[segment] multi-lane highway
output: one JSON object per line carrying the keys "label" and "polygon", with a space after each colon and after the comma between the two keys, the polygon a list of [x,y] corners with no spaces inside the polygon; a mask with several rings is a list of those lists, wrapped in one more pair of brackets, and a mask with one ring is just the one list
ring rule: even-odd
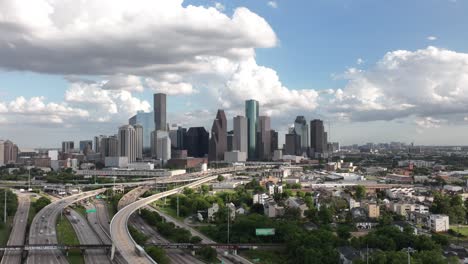
{"label": "multi-lane highway", "polygon": [[[111,244],[110,225],[110,220],[107,205],[105,201],[98,199],[100,200],[96,200],[91,204],[87,205],[86,209],[91,209],[95,208],[97,213],[88,214],[88,220],[91,226],[104,243],[105,244]],[[115,259],[114,257],[113,263],[120,264],[128,264],[120,255],[121,254],[116,254]]]}
{"label": "multi-lane highway", "polygon": [[[152,226],[151,226],[139,216],[133,213],[129,220],[129,224],[133,226],[143,233],[149,237],[149,242],[154,243],[171,243],[167,239],[163,238],[160,234],[155,231]],[[188,253],[180,249],[166,249],[166,253],[172,264],[202,264],[204,263],[194,257]]]}
{"label": "multi-lane highway", "polygon": [[[102,209],[97,210],[99,209],[97,208],[102,206],[100,202],[94,202],[96,203],[89,204],[84,207],[89,211],[96,211],[87,214],[87,217],[89,224],[96,234],[100,241],[104,244],[111,244],[111,238],[108,232],[109,228],[109,223],[107,219],[108,219],[107,212],[104,213]],[[106,215],[101,215],[104,214]]]}
{"label": "multi-lane highway", "polygon": [[177,193],[186,188],[193,188],[205,183],[216,179],[218,175],[205,177],[194,182],[172,190],[156,194],[152,196],[134,202],[120,210],[114,217],[111,222],[111,232],[113,244],[112,255],[118,250],[125,260],[130,263],[154,263],[151,259],[146,256],[143,251],[141,255],[136,253],[136,246],[129,232],[127,226],[129,217],[137,210],[142,207],[160,199]]}
{"label": "multi-lane highway", "polygon": [[[13,226],[7,245],[24,245],[25,239],[25,235],[28,219],[29,210],[30,206],[30,193],[17,193],[18,201],[18,206],[13,222]],[[9,252],[5,252],[1,262],[1,264],[21,264],[22,255],[21,257],[22,252],[18,251],[13,251]]]}
{"label": "multi-lane highway", "polygon": [[[30,227],[29,244],[57,244],[56,223],[57,217],[59,216],[63,209],[80,200],[88,198],[104,192],[106,189],[100,189],[67,197],[53,202],[38,212],[34,218]],[[46,251],[29,251],[27,261],[28,264],[45,263],[49,264],[62,263],[68,263],[60,250],[48,250]]]}
{"label": "multi-lane highway", "polygon": [[[103,244],[103,242],[94,231],[86,219],[81,215],[74,210],[70,210],[70,214],[67,217],[71,223],[79,240],[80,244],[85,245],[96,245]],[[87,249],[84,254],[85,263],[97,263],[101,264],[112,263],[108,257],[105,249]],[[94,212],[90,214],[95,214]]]}
{"label": "multi-lane highway", "polygon": [[[201,243],[204,244],[216,244],[216,242],[198,231],[184,223],[184,222],[178,220],[163,212],[162,211],[150,206],[146,206],[145,208],[156,212],[168,222],[174,223],[176,227],[177,226],[184,229],[188,230],[191,234],[193,236],[197,236],[201,238],[202,239]],[[250,263],[249,261],[241,256],[237,255],[233,255],[229,258],[231,259],[235,259],[237,262],[242,263]],[[217,249],[218,254],[218,258],[222,259],[223,263],[230,263],[231,261],[223,256],[225,250]]]}

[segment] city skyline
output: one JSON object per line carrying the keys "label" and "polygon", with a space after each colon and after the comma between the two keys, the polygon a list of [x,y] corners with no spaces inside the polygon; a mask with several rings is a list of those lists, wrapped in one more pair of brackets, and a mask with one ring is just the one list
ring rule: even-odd
{"label": "city skyline", "polygon": [[[0,138],[12,140],[24,148],[53,147],[68,139],[85,140],[100,134],[109,134],[139,111],[150,112],[153,93],[168,93],[167,119],[187,127],[202,126],[209,129],[217,109],[224,109],[227,116],[243,115],[244,100],[254,99],[271,119],[271,126],[282,135],[287,133],[296,116],[304,115],[307,120],[320,119],[331,125],[331,140],[348,145],[355,143],[401,141],[423,145],[467,145],[468,121],[466,70],[468,52],[463,34],[459,34],[468,20],[463,11],[468,8],[467,1],[430,1],[408,3],[400,0],[378,5],[368,1],[359,4],[340,1],[302,1],[295,3],[284,1],[248,1],[215,1],[201,0],[161,2],[157,1],[126,2],[102,0],[99,6],[77,1],[69,9],[46,0],[37,1],[37,8],[31,10],[26,2],[6,0],[0,11],[4,18],[0,24],[18,26],[8,31],[0,31],[0,55],[5,59],[0,62]],[[128,35],[125,29],[132,26],[154,35],[179,29],[188,34],[167,34],[163,41],[144,34]],[[129,17],[142,17],[131,24],[122,23],[123,13]],[[101,17],[109,18],[105,28],[98,22]],[[95,47],[89,46],[91,35],[99,45]],[[61,44],[62,36],[64,41],[75,40],[71,46]],[[169,19],[163,23],[159,18],[163,13]],[[121,41],[110,41],[103,36],[111,36]],[[28,36],[29,42],[24,44],[21,36]],[[213,27],[212,31],[205,31],[207,24]],[[426,16],[413,16],[421,11]],[[30,54],[27,61],[22,54]],[[65,56],[57,57],[52,51]],[[439,137],[448,133],[451,137]],[[180,19],[181,13],[187,20]]]}
{"label": "city skyline", "polygon": [[441,264],[468,263],[468,34],[468,0],[295,0],[0,0],[0,176],[2,253],[0,264],[70,263],[209,264],[307,264],[395,263]]}

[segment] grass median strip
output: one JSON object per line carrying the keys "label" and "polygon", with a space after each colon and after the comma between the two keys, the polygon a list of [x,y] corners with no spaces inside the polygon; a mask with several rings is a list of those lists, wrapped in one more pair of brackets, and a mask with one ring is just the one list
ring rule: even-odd
{"label": "grass median strip", "polygon": [[[73,227],[69,221],[65,216],[61,217],[57,219],[56,229],[58,241],[59,244],[78,245],[80,243]],[[84,264],[84,257],[79,249],[73,249],[68,252],[67,260],[71,264]]]}

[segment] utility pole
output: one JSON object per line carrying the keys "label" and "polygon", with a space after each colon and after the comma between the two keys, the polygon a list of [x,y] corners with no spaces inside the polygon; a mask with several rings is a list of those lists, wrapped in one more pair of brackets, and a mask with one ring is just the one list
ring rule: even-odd
{"label": "utility pole", "polygon": [[4,198],[4,223],[8,222],[7,221],[7,190],[5,187]]}
{"label": "utility pole", "polygon": [[116,196],[115,195],[115,190],[116,182],[116,178],[114,175],[113,179],[114,181],[113,188],[112,197]]}
{"label": "utility pole", "polygon": [[230,207],[228,203],[228,223],[227,228],[228,226],[227,235],[227,244],[231,243],[230,242]]}
{"label": "utility pole", "polygon": [[408,247],[407,252],[408,260],[408,264],[411,264],[410,247]]}
{"label": "utility pole", "polygon": [[177,193],[177,216],[179,219],[179,193]]}
{"label": "utility pole", "polygon": [[31,187],[31,169],[29,169],[28,180],[28,193],[30,191]]}
{"label": "utility pole", "polygon": [[366,257],[366,264],[369,264],[369,248],[367,243],[366,248],[367,246]]}

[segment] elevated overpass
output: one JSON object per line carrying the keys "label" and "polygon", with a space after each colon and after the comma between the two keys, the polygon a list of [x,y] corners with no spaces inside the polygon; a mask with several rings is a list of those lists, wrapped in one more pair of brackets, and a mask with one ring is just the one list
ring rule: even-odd
{"label": "elevated overpass", "polygon": [[128,205],[117,212],[111,222],[111,233],[113,245],[111,255],[111,259],[114,259],[116,249],[128,263],[140,263],[144,264],[151,263],[155,263],[145,253],[137,254],[138,246],[131,236],[128,229],[128,220],[131,214],[143,207],[162,198],[176,194],[186,188],[193,188],[213,180],[217,179],[217,175],[212,176],[208,176],[183,186],[142,199]]}

